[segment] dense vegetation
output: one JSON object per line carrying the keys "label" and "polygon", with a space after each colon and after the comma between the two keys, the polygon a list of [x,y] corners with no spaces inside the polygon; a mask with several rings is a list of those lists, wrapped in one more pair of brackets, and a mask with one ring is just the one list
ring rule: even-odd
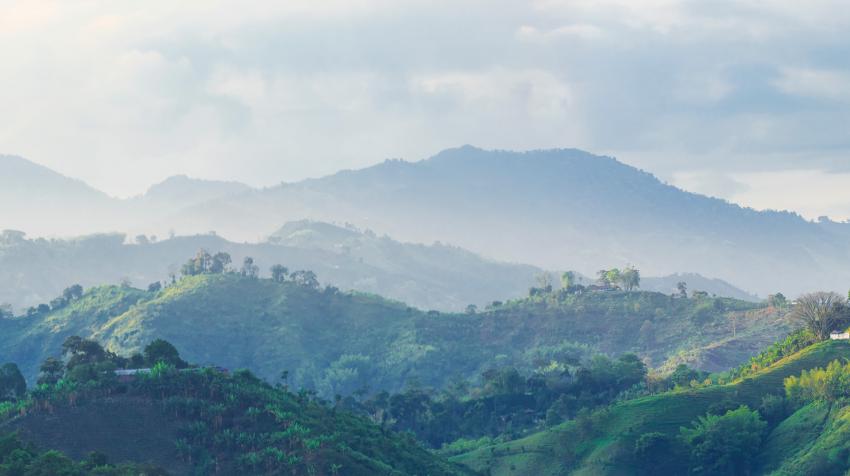
{"label": "dense vegetation", "polygon": [[[285,370],[293,387],[314,389],[327,399],[365,389],[370,396],[381,391],[400,392],[412,381],[426,388],[444,389],[454,380],[477,379],[488,370],[513,367],[526,376],[563,363],[558,356],[560,349],[583,347],[588,357],[598,353],[614,357],[633,352],[655,368],[671,358],[709,370],[721,370],[736,365],[789,330],[788,321],[778,312],[741,301],[713,297],[681,298],[657,293],[614,291],[570,292],[566,290],[539,292],[528,298],[489,305],[485,310],[456,314],[425,312],[375,296],[318,286],[315,275],[308,271],[280,273],[280,279],[258,279],[243,261],[237,273],[199,272],[186,268],[186,276],[161,288],[135,289],[128,286],[108,286],[89,289],[81,296],[27,316],[0,320],[0,360],[18,362],[25,376],[32,381],[42,359],[58,352],[64,339],[73,334],[103,340],[110,350],[121,353],[135,353],[154,338],[164,338],[178,346],[192,362],[215,362],[230,368],[249,368],[272,382]],[[703,348],[715,353],[724,348],[722,359],[699,359]],[[696,353],[681,357],[686,349],[698,349]]]}
{"label": "dense vegetation", "polygon": [[[648,474],[769,474],[843,474],[850,466],[850,448],[843,450],[843,408],[842,399],[850,396],[850,386],[838,382],[850,381],[850,367],[833,361],[850,357],[850,345],[841,341],[827,341],[808,346],[746,376],[724,384],[710,383],[681,387],[660,394],[630,399],[581,415],[563,424],[518,440],[470,448],[455,459],[478,469],[485,469],[494,474],[631,474],[644,471]],[[829,432],[827,436],[817,434],[821,430]]]}
{"label": "dense vegetation", "polygon": [[[55,438],[55,433],[76,431],[74,427],[63,424],[63,420],[90,407],[96,411],[88,414],[89,423],[111,431],[111,438],[118,440],[110,447],[90,448],[105,453],[116,451],[115,445],[137,447],[136,458],[153,458],[166,468],[180,474],[323,474],[369,475],[376,474],[421,475],[466,474],[465,470],[434,457],[408,437],[388,432],[368,421],[315,398],[310,392],[290,393],[285,386],[270,386],[246,370],[230,374],[217,368],[186,366],[174,347],[164,341],[154,341],[140,354],[123,358],[104,349],[96,342],[72,336],[65,341],[63,356],[44,360],[39,386],[0,405],[0,414],[12,419],[1,428],[17,430],[35,440]],[[135,422],[134,417],[151,405],[159,410],[169,423],[137,440],[120,442],[119,435]],[[63,472],[26,472],[21,475],[80,474],[89,462],[73,463],[52,451],[41,455],[32,454],[33,465],[43,458],[61,459]],[[118,421],[99,415],[98,409],[119,404]],[[40,424],[45,415],[52,415],[53,424],[46,430]],[[127,374],[115,373],[120,367],[137,368],[145,369]],[[152,445],[151,440],[159,440],[155,454],[146,454],[144,450]],[[84,440],[95,435],[75,434],[76,439]],[[118,468],[100,474],[122,474]],[[162,440],[171,448],[163,455]],[[18,462],[23,456],[9,456]],[[0,444],[0,459],[4,453]]]}
{"label": "dense vegetation", "polygon": [[131,464],[110,464],[106,456],[98,452],[92,452],[83,460],[78,462],[73,460],[56,450],[41,451],[33,445],[24,443],[14,434],[0,435],[0,475],[47,476],[83,476],[87,475],[108,476],[165,476],[166,472],[157,468]]}

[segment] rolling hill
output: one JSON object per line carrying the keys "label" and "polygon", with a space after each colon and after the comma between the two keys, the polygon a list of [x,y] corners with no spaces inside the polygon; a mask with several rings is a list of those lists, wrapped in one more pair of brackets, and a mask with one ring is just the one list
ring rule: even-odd
{"label": "rolling hill", "polygon": [[237,267],[247,255],[253,257],[265,276],[272,264],[283,264],[292,269],[312,269],[322,282],[344,289],[379,294],[420,308],[447,311],[458,311],[473,303],[481,307],[494,300],[524,296],[541,270],[531,266],[495,262],[456,247],[440,244],[426,245],[403,243],[370,232],[323,223],[300,221],[287,224],[264,243],[235,243],[213,235],[186,236],[154,241],[146,237],[143,243],[128,244],[121,234],[97,235],[65,240],[28,239],[9,233],[0,235],[0,304],[8,303],[21,312],[28,307],[49,301],[60,294],[69,283],[78,283],[86,287],[128,280],[138,286],[146,286],[154,281],[169,280],[169,273],[176,273],[182,264],[200,249],[229,252]]}
{"label": "rolling hill", "polygon": [[[424,449],[411,438],[387,431],[365,418],[337,410],[304,393],[296,394],[261,381],[247,372],[227,373],[217,369],[192,367],[180,370],[161,362],[150,371],[127,380],[118,379],[112,372],[96,372],[93,377],[78,378],[70,364],[56,384],[44,384],[16,402],[0,404],[0,435],[14,431],[24,442],[60,451],[75,459],[93,459],[90,453],[95,452],[105,461],[143,463],[167,470],[171,474],[317,475],[408,475],[459,476],[473,473],[464,467],[447,462]],[[58,471],[30,469],[26,475],[83,475],[82,471]],[[107,360],[94,363],[76,363],[76,369],[94,365],[115,365]],[[119,474],[101,470],[93,470],[84,474]],[[158,474],[139,471],[120,474]],[[7,446],[0,448],[0,463]],[[69,462],[58,459],[67,468]]]}
{"label": "rolling hill", "polygon": [[[696,389],[677,391],[625,401],[599,413],[590,434],[582,436],[574,420],[532,436],[493,447],[484,448],[453,458],[457,462],[463,463],[474,469],[496,475],[522,474],[551,475],[569,474],[584,475],[622,475],[635,474],[633,450],[637,438],[643,434],[656,432],[676,438],[680,428],[688,426],[698,417],[707,413],[713,404],[725,402],[730,406],[743,404],[757,409],[765,395],[784,395],[783,379],[805,370],[825,366],[832,360],[850,358],[850,344],[839,341],[827,341],[804,349],[755,374],[729,384]],[[798,411],[773,430],[755,461],[763,461],[758,474],[767,474],[785,462],[792,468],[795,460],[803,456],[811,444],[823,438],[817,435],[818,429],[827,427],[824,410],[811,406]],[[666,474],[687,474],[687,461],[657,461],[658,467],[669,462]],[[836,421],[832,426],[831,439],[844,432],[839,427],[847,412],[836,412]],[[826,474],[786,471],[779,474]],[[791,431],[801,431],[789,442]]]}
{"label": "rolling hill", "polygon": [[711,370],[733,367],[792,329],[787,319],[771,309],[740,301],[720,298],[674,299],[667,295],[645,292],[589,292],[579,295],[552,294],[502,303],[483,312],[458,314],[426,312],[372,295],[340,292],[332,288],[314,289],[293,283],[223,274],[187,277],[157,293],[117,286],[93,287],[78,300],[56,310],[34,316],[0,320],[0,361],[18,362],[31,380],[43,358],[57,354],[63,340],[70,335],[93,336],[121,354],[137,351],[155,338],[163,338],[177,345],[192,362],[220,364],[232,369],[248,368],[265,378],[274,379],[284,370],[289,370],[294,385],[318,389],[322,395],[348,394],[367,385],[371,391],[397,391],[413,380],[441,389],[453,378],[475,378],[492,366],[511,366],[532,371],[539,354],[564,345],[583,345],[588,351],[615,355],[636,351],[656,367],[695,348],[725,349],[723,361],[699,360],[699,352],[685,356]]}

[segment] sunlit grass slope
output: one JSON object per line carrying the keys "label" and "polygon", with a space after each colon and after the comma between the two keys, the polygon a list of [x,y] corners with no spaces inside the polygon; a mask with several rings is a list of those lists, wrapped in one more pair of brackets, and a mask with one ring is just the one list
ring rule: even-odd
{"label": "sunlit grass slope", "polygon": [[[458,456],[454,460],[480,471],[489,471],[494,475],[527,474],[551,475],[568,474],[600,475],[623,475],[634,474],[632,455],[635,440],[644,433],[655,432],[676,435],[681,427],[688,426],[700,416],[705,414],[712,404],[725,401],[757,407],[766,394],[783,394],[783,380],[790,375],[798,375],[802,370],[826,365],[834,359],[850,358],[850,344],[838,341],[830,341],[814,345],[784,359],[750,377],[725,385],[693,390],[686,390],[632,400],[613,406],[609,412],[599,417],[591,438],[582,438],[575,422],[571,421],[549,430],[518,440]],[[780,443],[769,443],[764,451],[777,461],[782,458],[774,447]],[[793,435],[781,436],[782,430],[778,429],[774,439],[781,442],[790,439]],[[794,426],[794,420],[790,419],[782,424]],[[803,420],[805,413],[796,418]]]}

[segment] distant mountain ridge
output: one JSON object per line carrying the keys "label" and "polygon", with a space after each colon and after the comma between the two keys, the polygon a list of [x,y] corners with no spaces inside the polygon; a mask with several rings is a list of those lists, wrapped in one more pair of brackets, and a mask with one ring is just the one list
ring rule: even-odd
{"label": "distant mountain ridge", "polygon": [[200,249],[230,252],[235,267],[239,267],[246,256],[251,256],[265,276],[273,264],[283,264],[291,270],[308,269],[315,271],[323,284],[383,295],[425,309],[462,311],[470,303],[482,307],[494,300],[503,300],[524,296],[542,271],[532,266],[491,261],[457,247],[403,243],[366,231],[319,222],[300,221],[286,224],[265,243],[236,243],[208,234],[155,240],[146,236],[141,243],[129,244],[123,234],[94,235],[70,240],[27,239],[16,234],[0,235],[0,304],[8,303],[21,312],[27,307],[49,302],[71,283],[79,283],[86,287],[127,280],[141,287],[155,281],[168,281],[170,273],[179,274],[180,266]]}
{"label": "distant mountain ridge", "polygon": [[[664,184],[652,175],[615,160],[574,149],[541,150],[525,152],[489,151],[467,146],[447,150],[421,162],[389,161],[367,168],[260,190],[240,187],[209,187],[222,192],[163,208],[128,207],[119,200],[119,212],[112,212],[106,225],[98,224],[97,213],[76,214],[79,223],[91,223],[90,230],[116,230],[165,234],[174,229],[179,234],[215,232],[232,240],[257,241],[269,236],[284,223],[300,219],[350,224],[409,243],[450,243],[501,261],[529,263],[545,269],[574,269],[591,276],[599,268],[634,264],[646,274],[662,276],[690,270],[705,276],[719,276],[762,295],[779,291],[791,295],[814,289],[843,289],[850,280],[850,225],[829,222],[813,223],[789,212],[757,211],[692,193]],[[0,227],[27,229],[4,220]]]}

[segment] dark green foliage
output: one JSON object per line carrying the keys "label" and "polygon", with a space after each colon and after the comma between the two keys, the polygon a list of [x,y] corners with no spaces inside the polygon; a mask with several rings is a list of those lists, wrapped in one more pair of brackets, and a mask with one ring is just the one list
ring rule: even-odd
{"label": "dark green foliage", "polygon": [[691,368],[684,364],[679,364],[674,371],[667,379],[674,385],[685,387],[689,385],[691,381],[699,381],[708,375],[707,373],[698,371]]}
{"label": "dark green foliage", "polygon": [[687,456],[682,454],[684,448],[680,441],[666,434],[658,432],[651,432],[640,435],[635,442],[634,451],[635,469],[639,474],[648,475],[660,475],[677,474],[682,470],[678,460]]}
{"label": "dark green foliage", "polygon": [[56,383],[61,379],[64,374],[65,364],[60,359],[53,357],[48,357],[41,365],[39,369],[39,377],[37,383],[40,385],[44,384],[51,385]]}
{"label": "dark green foliage", "polygon": [[762,402],[758,409],[758,411],[762,418],[767,422],[770,427],[774,427],[787,417],[791,411],[791,406],[784,396],[769,394],[762,397]]}
{"label": "dark green foliage", "polygon": [[181,359],[178,350],[170,343],[161,339],[156,339],[146,346],[144,350],[144,357],[145,361],[148,365],[153,366],[159,363],[164,363],[175,367],[179,369],[187,367],[187,363]]}
{"label": "dark green foliage", "polygon": [[27,388],[26,382],[16,364],[12,363],[6,363],[0,367],[0,402],[20,399],[25,395]]}
{"label": "dark green foliage", "polygon": [[757,412],[749,410],[745,405],[721,415],[707,415],[698,419],[691,428],[681,428],[682,438],[689,447],[691,458],[691,471],[696,474],[715,475],[747,475],[751,472],[755,456],[760,448],[767,425]]}
{"label": "dark green foliage", "polygon": [[62,296],[65,301],[68,302],[74,301],[80,299],[83,295],[83,287],[78,284],[74,284],[64,290]]}
{"label": "dark green foliage", "polygon": [[14,434],[0,434],[0,476],[167,476],[164,470],[151,467],[127,464],[113,465],[102,454],[92,454],[83,462],[75,462],[60,452],[54,450],[42,451],[30,445],[25,444]]}
{"label": "dark green foliage", "polygon": [[[444,388],[453,378],[472,379],[493,366],[493,355],[505,354],[498,366],[514,367],[525,375],[552,366],[576,365],[557,356],[557,347],[582,341],[585,354],[602,353],[613,356],[636,351],[657,366],[684,349],[699,348],[728,337],[732,330],[725,313],[747,313],[755,306],[739,301],[721,299],[726,310],[715,319],[696,334],[687,318],[695,310],[695,301],[674,299],[654,292],[585,292],[581,294],[553,294],[526,300],[508,302],[490,310],[467,314],[428,313],[370,295],[318,289],[309,274],[295,272],[295,277],[279,283],[269,279],[248,279],[235,274],[209,274],[187,277],[156,294],[130,288],[108,287],[91,289],[80,299],[55,312],[26,319],[0,320],[0,361],[17,361],[27,378],[36,380],[40,363],[47,357],[60,354],[60,343],[69,335],[99,335],[109,347],[129,354],[138,353],[155,338],[164,338],[181,349],[186,360],[214,361],[227,368],[249,367],[266,380],[276,379],[282,369],[290,369],[290,386],[319,390],[324,399],[368,383],[369,393],[401,391],[411,376],[418,377],[425,387]],[[782,333],[786,323],[754,310],[755,315],[743,320],[737,331],[739,342],[761,341]],[[653,346],[647,346],[636,338],[647,320],[656,331]],[[727,352],[729,362],[749,355],[749,344]],[[347,362],[348,356],[357,356],[369,364]]]}
{"label": "dark green foliage", "polygon": [[468,383],[460,393],[453,389],[438,393],[412,388],[403,393],[392,395],[381,393],[361,403],[347,398],[344,403],[351,409],[368,415],[377,421],[382,421],[392,430],[409,432],[433,448],[439,448],[456,440],[518,436],[539,427],[541,421],[550,426],[592,409],[609,403],[622,392],[643,381],[647,369],[635,355],[627,354],[615,360],[602,356],[596,356],[573,369],[524,376],[515,368],[492,369],[485,372],[478,387]]}
{"label": "dark green foliage", "polygon": [[204,274],[220,274],[225,272],[232,260],[230,254],[223,252],[219,252],[213,255],[202,249],[198,251],[195,257],[187,261],[181,268],[181,273],[185,276],[192,276]]}
{"label": "dark green foliage", "polygon": [[[229,375],[217,369],[192,367],[181,370],[165,361],[179,358],[176,349],[165,341],[154,341],[145,352],[151,358],[162,357],[149,373],[135,374],[133,379],[119,383],[104,365],[114,363],[108,352],[84,339],[70,338],[66,340],[67,357],[77,358],[75,365],[68,366],[64,375],[55,385],[44,385],[33,391],[24,412],[38,413],[49,409],[51,413],[64,406],[96,405],[106,396],[113,405],[116,398],[127,403],[119,414],[130,418],[140,402],[152,402],[179,427],[179,436],[174,442],[175,458],[194,468],[195,474],[262,474],[267,475],[334,474],[361,475],[384,474],[401,475],[412,474],[452,475],[468,474],[465,470],[434,457],[409,438],[387,432],[361,417],[329,407],[306,392],[295,394],[270,386],[245,369]],[[74,463],[55,451],[27,457],[27,469],[33,474],[55,474],[73,476],[87,474],[122,474],[105,467],[103,454],[93,454],[81,463]],[[102,423],[105,429],[123,423],[105,419]],[[81,369],[96,369],[80,379]],[[15,423],[26,428],[26,419]]]}

